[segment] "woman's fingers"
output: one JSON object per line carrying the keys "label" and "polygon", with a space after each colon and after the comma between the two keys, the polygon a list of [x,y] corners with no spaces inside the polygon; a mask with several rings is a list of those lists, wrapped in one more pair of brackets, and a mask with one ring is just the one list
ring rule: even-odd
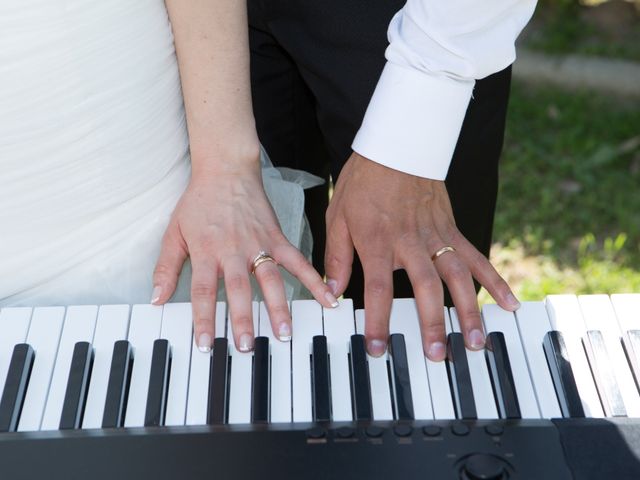
{"label": "woman's fingers", "polygon": [[247,268],[247,260],[238,255],[224,258],[224,276],[225,286],[229,310],[229,317],[236,347],[240,352],[247,352],[252,350],[254,346],[254,338],[252,296],[252,291]]}
{"label": "woman's fingers", "polygon": [[334,308],[338,306],[338,302],[334,294],[329,286],[323,282],[322,278],[311,264],[298,249],[287,243],[277,247],[274,251],[274,256],[278,262],[282,266],[299,280],[311,293],[316,300],[326,308]]}
{"label": "woman's fingers", "polygon": [[162,242],[161,251],[154,270],[153,277],[153,289],[151,303],[157,305],[166,303],[173,294],[176,288],[179,276],[187,256],[187,249],[176,224],[172,222],[165,233]]}
{"label": "woman's fingers", "polygon": [[194,326],[194,334],[199,350],[206,353],[210,351],[212,346],[215,335],[215,319],[217,287],[218,280],[217,267],[212,257],[192,253],[192,267],[191,298]]}
{"label": "woman's fingers", "polygon": [[255,277],[263,293],[264,300],[266,305],[274,334],[282,341],[290,341],[292,333],[291,324],[291,317],[284,287],[283,281],[276,263],[268,261],[261,264],[255,269]]}

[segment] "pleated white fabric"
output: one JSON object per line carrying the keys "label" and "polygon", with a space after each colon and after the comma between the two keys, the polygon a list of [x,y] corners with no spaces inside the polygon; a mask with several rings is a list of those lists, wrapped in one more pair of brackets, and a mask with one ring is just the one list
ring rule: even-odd
{"label": "pleated white fabric", "polygon": [[[185,118],[172,34],[163,0],[1,0],[0,5],[0,306],[15,305],[138,303],[150,301],[151,276],[167,222],[190,177],[190,165]],[[302,187],[285,181],[276,173],[267,189],[276,192],[269,197],[279,197],[277,184],[282,181],[296,190],[298,208],[291,208],[291,197],[285,214],[274,205],[288,237],[297,244],[303,236]],[[186,271],[175,300],[188,300],[188,275]]]}

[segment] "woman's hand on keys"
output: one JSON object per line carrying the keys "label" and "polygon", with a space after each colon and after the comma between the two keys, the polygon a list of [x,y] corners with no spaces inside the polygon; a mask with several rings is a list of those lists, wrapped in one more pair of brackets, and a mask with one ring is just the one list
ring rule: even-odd
{"label": "woman's hand on keys", "polygon": [[[255,336],[252,317],[252,290],[249,278],[254,260],[260,251],[265,251],[279,264],[299,279],[322,305],[329,308],[337,306],[337,302],[330,289],[300,251],[288,242],[281,230],[275,214],[263,189],[260,165],[256,163],[249,167],[245,166],[211,175],[195,174],[175,209],[163,239],[161,252],[154,271],[152,303],[162,304],[168,301],[174,292],[185,260],[189,255],[192,266],[191,295],[196,343],[202,352],[210,351],[215,335],[215,306],[219,279],[224,278],[229,311],[235,344],[240,351],[252,350]],[[282,277],[276,263],[268,261],[260,264],[255,270],[256,279],[261,289],[275,336],[286,342],[291,338],[291,318]]]}

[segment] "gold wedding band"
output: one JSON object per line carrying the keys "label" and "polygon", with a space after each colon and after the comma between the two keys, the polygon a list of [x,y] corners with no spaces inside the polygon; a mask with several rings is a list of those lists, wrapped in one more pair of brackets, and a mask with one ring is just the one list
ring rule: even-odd
{"label": "gold wedding band", "polygon": [[450,252],[454,252],[456,251],[454,247],[450,246],[444,246],[437,251],[431,256],[431,260],[434,261],[439,257],[445,253]]}
{"label": "gold wedding band", "polygon": [[251,272],[254,275],[256,270],[262,263],[269,262],[277,263],[274,258],[269,255],[266,251],[261,250],[258,254],[254,259],[252,263],[252,267]]}

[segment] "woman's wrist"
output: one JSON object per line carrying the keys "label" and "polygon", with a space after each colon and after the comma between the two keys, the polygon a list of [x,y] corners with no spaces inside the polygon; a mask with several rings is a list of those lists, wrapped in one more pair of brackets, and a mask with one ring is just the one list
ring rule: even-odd
{"label": "woman's wrist", "polygon": [[218,177],[221,175],[249,175],[260,170],[260,144],[256,137],[255,139],[244,140],[232,142],[227,142],[223,145],[213,143],[207,146],[201,146],[197,148],[191,147],[192,178],[196,179],[212,177]]}

